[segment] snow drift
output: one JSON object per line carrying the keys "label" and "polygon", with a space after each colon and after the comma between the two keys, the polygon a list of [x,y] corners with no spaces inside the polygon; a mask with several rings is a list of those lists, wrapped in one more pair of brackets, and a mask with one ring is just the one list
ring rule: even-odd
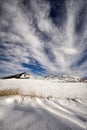
{"label": "snow drift", "polygon": [[[0,80],[0,91],[5,91],[9,92],[9,90],[14,92],[14,97],[13,95],[0,97],[0,130],[86,130],[87,128],[87,84],[85,83],[58,83],[55,81],[40,80],[28,79],[7,79],[5,80]],[[17,95],[13,90],[18,91]],[[33,96],[30,95],[34,94],[33,95]]]}

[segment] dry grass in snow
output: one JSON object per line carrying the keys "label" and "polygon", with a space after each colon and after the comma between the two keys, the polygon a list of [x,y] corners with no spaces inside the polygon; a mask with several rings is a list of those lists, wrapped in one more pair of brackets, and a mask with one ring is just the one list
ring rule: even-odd
{"label": "dry grass in snow", "polygon": [[13,88],[11,89],[6,89],[0,90],[0,96],[5,96],[16,95],[20,95],[20,89],[18,88]]}

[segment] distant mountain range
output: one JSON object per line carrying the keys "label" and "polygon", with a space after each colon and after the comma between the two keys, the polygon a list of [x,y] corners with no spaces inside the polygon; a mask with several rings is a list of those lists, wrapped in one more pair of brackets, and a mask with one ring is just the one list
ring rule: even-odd
{"label": "distant mountain range", "polygon": [[59,75],[57,76],[45,76],[45,79],[48,80],[55,80],[61,82],[87,82],[87,78],[82,78],[78,76],[70,75]]}
{"label": "distant mountain range", "polygon": [[66,74],[68,75],[57,75],[59,76],[54,75],[46,76],[42,78],[43,77],[38,77],[40,78],[36,77],[36,78],[31,75],[31,74],[24,72],[23,73],[12,75],[0,78],[3,79],[9,79],[13,78],[18,79],[33,79],[31,78],[38,79],[49,80],[53,80],[59,82],[87,82],[87,78],[82,78],[78,76],[70,75]]}

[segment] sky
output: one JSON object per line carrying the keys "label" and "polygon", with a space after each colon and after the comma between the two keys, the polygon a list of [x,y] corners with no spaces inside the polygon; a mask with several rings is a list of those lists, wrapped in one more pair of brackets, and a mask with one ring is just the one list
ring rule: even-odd
{"label": "sky", "polygon": [[87,76],[87,0],[4,0],[0,0],[0,76],[2,76],[19,73],[23,72],[27,72],[36,75],[50,75],[71,74],[76,74],[80,76]]}

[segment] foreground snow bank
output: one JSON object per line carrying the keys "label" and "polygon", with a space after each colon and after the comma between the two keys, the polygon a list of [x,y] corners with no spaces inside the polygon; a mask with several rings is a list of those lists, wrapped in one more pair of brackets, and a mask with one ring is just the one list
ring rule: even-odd
{"label": "foreground snow bank", "polygon": [[33,94],[40,97],[56,97],[61,99],[62,98],[68,98],[72,99],[70,98],[81,99],[87,99],[87,83],[59,83],[52,81],[41,80],[29,79],[31,80],[27,79],[9,79],[7,80],[0,80],[0,90],[6,89],[19,88],[21,91],[22,89],[22,94],[24,95],[28,95]]}
{"label": "foreground snow bank", "polygon": [[49,100],[45,98],[44,99],[34,98],[25,97],[23,101],[20,96],[12,96],[10,97],[4,97],[0,98],[0,130],[86,130],[87,111],[87,107],[86,100],[83,101],[79,100],[76,102],[72,100],[58,99],[52,98]]}
{"label": "foreground snow bank", "polygon": [[[4,89],[5,90],[9,90],[7,92],[8,94],[9,91],[14,92],[13,90],[17,90],[13,88],[18,88],[18,92],[19,96],[14,96],[0,97],[0,130],[86,130],[87,126],[87,99],[87,84],[85,83],[59,83],[52,81],[39,80],[19,79],[11,79],[7,80],[0,80],[0,89],[2,93]],[[36,95],[32,98],[28,96],[22,96],[25,95],[33,94],[32,93]],[[20,89],[23,95],[22,95],[19,92]],[[38,98],[36,97],[40,96],[43,98]],[[46,97],[51,97],[49,98]]]}

